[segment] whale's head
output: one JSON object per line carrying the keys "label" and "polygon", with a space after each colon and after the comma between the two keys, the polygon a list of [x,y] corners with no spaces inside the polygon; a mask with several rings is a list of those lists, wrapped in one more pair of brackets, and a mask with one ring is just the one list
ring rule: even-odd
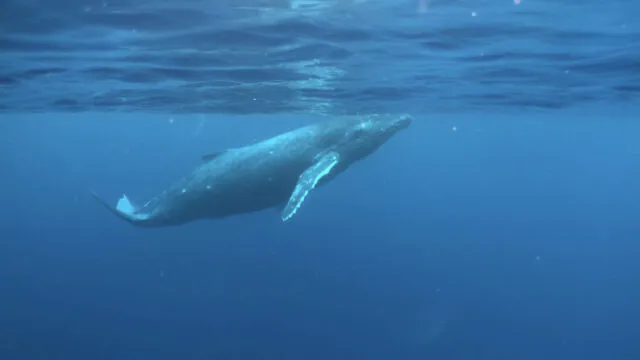
{"label": "whale's head", "polygon": [[363,117],[350,121],[348,126],[339,144],[336,148],[341,155],[349,158],[350,161],[356,161],[370,155],[400,131],[409,127],[413,120],[412,116],[404,114],[391,116],[385,115],[378,115]]}

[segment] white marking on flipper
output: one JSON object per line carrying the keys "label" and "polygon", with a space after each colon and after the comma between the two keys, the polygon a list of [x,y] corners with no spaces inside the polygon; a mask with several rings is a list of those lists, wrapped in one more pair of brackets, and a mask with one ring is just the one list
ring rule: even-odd
{"label": "white marking on flipper", "polygon": [[286,221],[295,215],[298,210],[311,190],[313,190],[321,179],[330,173],[331,171],[339,161],[339,154],[334,152],[330,152],[318,159],[316,163],[303,172],[300,176],[297,184],[282,214],[282,221]]}

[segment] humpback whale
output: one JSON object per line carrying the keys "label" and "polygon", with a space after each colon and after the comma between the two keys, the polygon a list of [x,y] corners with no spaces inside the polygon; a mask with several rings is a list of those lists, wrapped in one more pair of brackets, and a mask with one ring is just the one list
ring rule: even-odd
{"label": "humpback whale", "polygon": [[281,220],[288,221],[297,213],[306,198],[313,189],[326,183],[355,163],[373,153],[394,135],[409,126],[413,119],[410,115],[391,115],[353,116],[333,119],[302,127],[247,146],[228,149],[202,156],[203,163],[190,174],[141,207],[136,206],[124,193],[114,208],[94,192],[91,192],[95,199],[115,215],[136,226],[149,227],[175,226],[202,219],[214,219],[271,208],[282,207]]}

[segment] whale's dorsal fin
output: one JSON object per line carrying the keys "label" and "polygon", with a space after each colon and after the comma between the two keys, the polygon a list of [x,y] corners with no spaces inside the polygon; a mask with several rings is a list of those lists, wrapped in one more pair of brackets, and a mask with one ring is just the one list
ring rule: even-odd
{"label": "whale's dorsal fin", "polygon": [[220,151],[214,152],[207,154],[204,155],[200,158],[204,161],[207,162],[212,160],[227,152],[229,150],[224,150]]}
{"label": "whale's dorsal fin", "polygon": [[293,217],[300,207],[311,190],[313,190],[321,179],[329,174],[334,167],[339,163],[339,154],[335,152],[329,152],[318,158],[314,164],[303,172],[299,178],[296,186],[281,216],[282,221],[286,221]]}

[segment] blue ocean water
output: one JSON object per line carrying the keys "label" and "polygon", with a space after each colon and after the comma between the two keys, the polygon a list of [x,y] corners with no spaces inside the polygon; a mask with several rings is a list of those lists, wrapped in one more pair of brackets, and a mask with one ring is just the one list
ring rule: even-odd
{"label": "blue ocean water", "polygon": [[[367,0],[334,1],[222,0],[149,1],[3,0],[0,5],[0,199],[0,359],[320,359],[639,360],[638,327],[640,320],[640,221],[640,132],[638,95],[640,91],[640,6],[634,1],[415,1]],[[162,229],[137,229],[111,215],[87,194],[93,189],[114,203],[123,192],[145,202],[201,163],[201,155],[243,145],[336,115],[407,112],[416,117],[411,127],[327,185],[314,191],[293,221],[283,224],[277,210]]]}

